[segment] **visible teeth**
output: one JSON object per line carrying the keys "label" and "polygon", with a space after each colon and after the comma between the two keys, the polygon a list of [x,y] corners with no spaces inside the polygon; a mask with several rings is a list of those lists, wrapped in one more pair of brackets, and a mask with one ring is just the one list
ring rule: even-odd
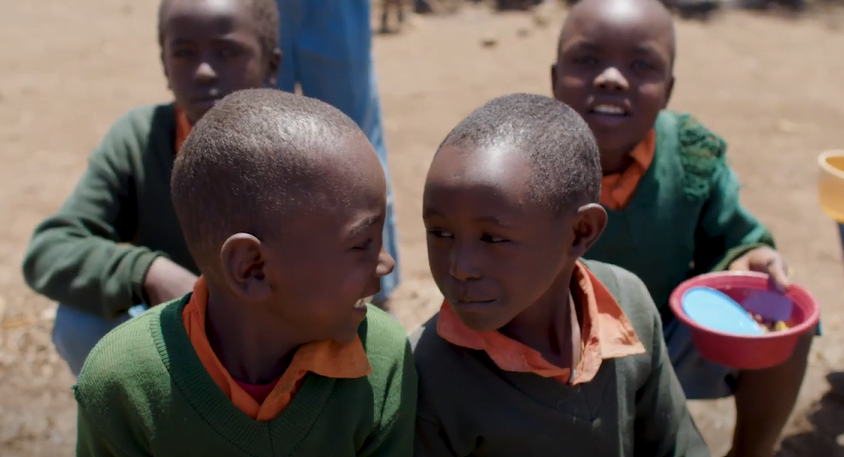
{"label": "visible teeth", "polygon": [[611,105],[602,104],[595,107],[593,109],[594,112],[604,114],[612,114],[619,115],[624,114],[624,110],[620,107]]}

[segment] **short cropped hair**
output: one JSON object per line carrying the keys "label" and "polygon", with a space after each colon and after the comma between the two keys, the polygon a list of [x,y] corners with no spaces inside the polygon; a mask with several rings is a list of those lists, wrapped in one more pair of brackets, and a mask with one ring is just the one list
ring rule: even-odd
{"label": "short cropped hair", "polygon": [[196,123],[175,160],[171,178],[171,193],[173,205],[189,250],[203,272],[212,266],[206,262],[218,256],[222,245],[229,236],[241,232],[249,233],[265,241],[278,235],[292,211],[302,208],[310,208],[334,190],[335,183],[326,177],[326,158],[334,161],[343,145],[356,135],[365,141],[365,137],[356,124],[339,110],[321,101],[272,89],[249,89],[232,93],[222,100]]}
{"label": "short cropped hair", "polygon": [[585,121],[568,105],[546,96],[517,93],[493,99],[470,114],[451,131],[439,147],[450,146],[466,151],[499,147],[510,148],[515,154],[523,154],[531,169],[528,185],[530,198],[557,213],[565,213],[575,205],[599,202],[602,174],[599,149],[593,135]]}
{"label": "short cropped hair", "polygon": [[[255,23],[262,51],[266,57],[279,47],[279,27],[280,21],[278,8],[275,0],[237,0],[247,3],[250,9],[252,19]],[[159,45],[163,48],[164,42],[163,19],[162,15],[165,7],[170,0],[162,0],[159,6],[158,17],[158,37]]]}

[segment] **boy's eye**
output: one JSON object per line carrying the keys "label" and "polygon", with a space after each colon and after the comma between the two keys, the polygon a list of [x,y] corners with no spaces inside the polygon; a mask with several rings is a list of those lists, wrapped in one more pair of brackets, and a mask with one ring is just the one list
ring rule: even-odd
{"label": "boy's eye", "polygon": [[436,238],[453,238],[453,234],[443,230],[433,229],[428,231],[428,234]]}
{"label": "boy's eye", "polygon": [[172,56],[179,58],[186,58],[190,57],[194,55],[193,51],[189,49],[182,48],[180,49],[175,49],[171,51]]}
{"label": "boy's eye", "polygon": [[372,239],[368,239],[363,243],[357,245],[352,248],[355,250],[367,250],[371,247],[372,243]]}
{"label": "boy's eye", "polygon": [[598,61],[595,57],[591,56],[578,56],[572,59],[573,63],[578,64],[588,64],[586,65],[596,64]]}
{"label": "boy's eye", "polygon": [[481,238],[482,241],[489,243],[504,243],[509,241],[508,239],[501,237],[495,236],[488,234],[484,234]]}
{"label": "boy's eye", "polygon": [[638,61],[634,61],[631,65],[631,68],[635,70],[646,70],[650,71],[655,69],[655,66],[651,64],[648,62],[641,60],[636,60]]}
{"label": "boy's eye", "polygon": [[225,58],[229,58],[234,57],[240,54],[240,52],[238,49],[230,48],[227,48],[220,50],[220,55]]}

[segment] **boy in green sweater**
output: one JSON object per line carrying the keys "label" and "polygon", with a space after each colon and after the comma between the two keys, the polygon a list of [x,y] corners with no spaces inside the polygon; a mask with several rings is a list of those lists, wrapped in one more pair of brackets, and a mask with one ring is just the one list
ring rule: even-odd
{"label": "boy in green sweater", "polygon": [[551,72],[554,97],[574,108],[587,121],[600,149],[603,174],[601,201],[608,213],[608,229],[592,248],[587,257],[624,267],[641,277],[662,314],[667,347],[676,372],[688,398],[707,399],[736,395],[737,421],[730,455],[737,457],[769,457],[791,411],[804,376],[812,334],[806,334],[786,363],[769,369],[741,372],[705,361],[691,343],[688,329],[675,320],[668,306],[669,295],[683,280],[705,272],[721,270],[751,270],[769,273],[778,287],[788,288],[783,259],[775,250],[772,235],[738,202],[739,183],[725,160],[726,143],[688,115],[664,111],[674,86],[673,66],[676,46],[671,14],[656,0],[584,0],[573,7],[561,31],[557,60]]}
{"label": "boy in green sweater", "polygon": [[606,223],[606,211],[598,204],[601,175],[598,148],[585,122],[570,108],[550,98],[536,95],[515,94],[495,99],[469,115],[443,141],[432,162],[424,189],[423,216],[428,235],[428,257],[434,280],[446,299],[439,312],[411,337],[420,380],[415,451],[417,457],[472,456],[534,456],[563,455],[575,457],[669,456],[708,457],[709,453],[689,415],[684,396],[665,352],[660,317],[645,287],[633,274],[614,266],[579,259],[599,237]]}
{"label": "boy in green sweater", "polygon": [[366,305],[363,299],[378,292],[380,278],[392,270],[394,261],[381,249],[386,207],[386,179],[379,160],[364,134],[351,119],[323,102],[270,89],[252,89],[228,95],[197,123],[175,161],[171,180],[173,203],[186,243],[202,275],[189,295],[148,311],[106,335],[87,358],[74,391],[78,406],[78,456],[262,456],[341,457],[364,456],[402,457],[412,455],[417,379],[407,338],[401,326],[385,312]]}
{"label": "boy in green sweater", "polygon": [[164,0],[160,5],[158,23],[162,65],[176,102],[135,108],[116,122],[89,159],[87,170],[58,212],[41,223],[35,230],[23,262],[23,274],[28,284],[36,291],[59,303],[53,330],[53,342],[75,376],[93,346],[104,334],[129,318],[128,310],[137,311],[140,303],[153,306],[185,294],[192,289],[198,270],[186,247],[171,204],[169,184],[174,157],[191,128],[218,100],[237,89],[274,87],[280,59],[278,44],[278,15],[274,0]]}

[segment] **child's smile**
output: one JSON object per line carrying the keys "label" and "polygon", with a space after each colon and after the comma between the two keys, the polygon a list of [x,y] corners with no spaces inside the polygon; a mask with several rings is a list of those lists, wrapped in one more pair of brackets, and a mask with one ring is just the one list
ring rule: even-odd
{"label": "child's smile", "polygon": [[629,100],[624,99],[611,101],[607,100],[600,100],[593,96],[591,101],[587,101],[587,113],[583,116],[589,125],[599,125],[605,127],[617,127],[623,123],[628,122],[631,118],[631,104]]}

